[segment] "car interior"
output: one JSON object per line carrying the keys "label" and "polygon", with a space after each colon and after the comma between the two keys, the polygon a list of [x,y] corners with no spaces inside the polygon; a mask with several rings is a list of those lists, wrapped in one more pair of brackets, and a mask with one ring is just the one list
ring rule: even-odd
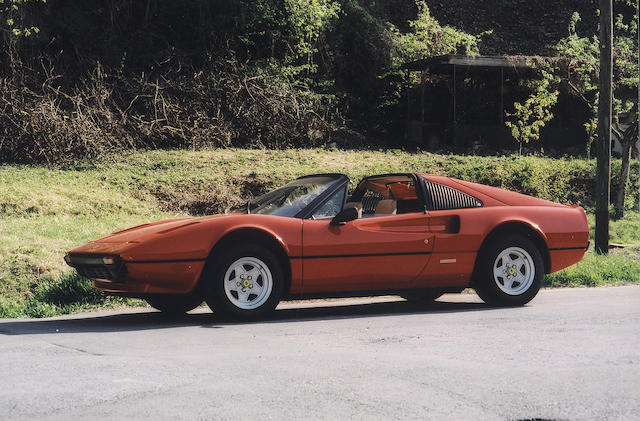
{"label": "car interior", "polygon": [[394,175],[390,176],[371,177],[364,180],[358,185],[345,205],[345,208],[354,207],[358,210],[359,217],[365,217],[403,214],[414,212],[422,212],[423,208],[417,194],[416,187],[412,177],[401,175]]}

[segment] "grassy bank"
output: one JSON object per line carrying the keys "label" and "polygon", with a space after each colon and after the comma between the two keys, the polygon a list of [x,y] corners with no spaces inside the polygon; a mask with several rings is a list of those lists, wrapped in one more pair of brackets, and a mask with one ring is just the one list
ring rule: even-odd
{"label": "grassy bank", "polygon": [[[6,165],[0,168],[0,317],[45,316],[95,307],[126,305],[132,301],[105,297],[90,289],[85,281],[72,274],[64,265],[62,257],[66,250],[119,229],[151,220],[187,214],[199,215],[220,212],[266,190],[304,174],[319,172],[344,172],[356,181],[363,176],[374,173],[418,171],[448,175],[511,189],[565,203],[577,203],[589,208],[594,184],[595,161],[530,157],[475,157],[389,151],[344,151],[317,149],[273,151],[264,150],[218,149],[201,151],[163,151],[141,152],[118,156],[109,161],[78,164],[63,168],[53,168]],[[612,241],[629,245],[613,251],[613,257],[588,256],[580,264],[547,278],[548,285],[601,285],[622,282],[638,282],[639,226],[637,208],[638,186],[638,163],[634,161],[628,203],[629,213],[625,219],[611,223]],[[614,161],[613,175],[620,162]]]}

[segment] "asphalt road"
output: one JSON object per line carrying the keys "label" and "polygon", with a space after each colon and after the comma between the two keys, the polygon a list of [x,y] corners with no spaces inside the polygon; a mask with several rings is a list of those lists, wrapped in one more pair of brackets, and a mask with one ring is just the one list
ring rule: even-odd
{"label": "asphalt road", "polygon": [[114,311],[36,320],[0,320],[0,419],[140,419],[453,419],[457,420],[526,419],[640,419],[640,286],[611,288],[543,290],[531,304],[523,308],[495,309],[486,307],[474,294],[446,295],[431,307],[414,306],[396,297],[282,304],[270,321],[236,324],[220,321],[204,308],[175,321],[145,309]]}

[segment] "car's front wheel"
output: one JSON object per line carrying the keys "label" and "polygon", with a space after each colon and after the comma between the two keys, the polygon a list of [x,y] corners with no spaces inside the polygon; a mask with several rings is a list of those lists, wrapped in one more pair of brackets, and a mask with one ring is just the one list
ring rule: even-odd
{"label": "car's front wheel", "polygon": [[526,304],[534,298],[540,289],[544,276],[544,265],[541,253],[531,240],[523,236],[515,235],[509,235],[492,242],[480,257],[478,275],[475,285],[475,289],[478,294],[486,303],[494,305],[519,306]]}
{"label": "car's front wheel", "polygon": [[275,308],[279,301],[282,293],[283,279],[283,271],[277,257],[267,249],[258,245],[244,245],[232,249],[217,258],[213,255],[212,259],[216,259],[207,275],[207,288],[206,301],[215,314],[220,314],[242,319],[252,319],[262,316]]}

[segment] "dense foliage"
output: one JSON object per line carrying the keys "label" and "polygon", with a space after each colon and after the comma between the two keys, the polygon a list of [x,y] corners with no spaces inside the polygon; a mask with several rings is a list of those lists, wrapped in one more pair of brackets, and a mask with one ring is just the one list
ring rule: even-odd
{"label": "dense foliage", "polygon": [[[5,54],[0,54],[0,161],[61,163],[79,157],[92,157],[118,150],[137,148],[263,145],[267,147],[310,146],[335,142],[347,146],[401,143],[408,80],[399,67],[405,61],[441,54],[545,54],[551,52],[572,57],[570,81],[592,106],[594,100],[586,73],[593,74],[593,38],[597,31],[595,2],[564,0],[541,6],[522,0],[480,0],[475,7],[461,7],[461,0],[449,2],[385,0],[194,0],[190,1],[132,0],[1,0],[0,5],[0,26]],[[538,139],[540,130],[553,115],[555,82],[547,87],[523,86],[531,95],[508,108],[507,120],[516,139],[525,142]],[[618,0],[616,59],[619,88],[637,85],[635,8],[632,0]],[[582,19],[573,18],[567,36],[567,24],[576,10]],[[622,109],[630,108],[620,95]],[[585,81],[577,87],[575,80]]]}
{"label": "dense foliage", "polygon": [[[600,53],[598,36],[589,34],[579,33],[577,26],[581,19],[580,13],[574,12],[568,26],[568,35],[560,40],[554,47],[557,54],[569,60],[556,67],[564,75],[563,82],[586,104],[591,108],[592,117],[585,125],[590,143],[594,140],[596,131],[598,95],[598,74]],[[633,0],[614,0],[614,6],[613,69],[613,110],[615,119],[624,118],[620,115],[629,112],[635,107],[637,111],[639,74],[638,63],[638,2]]]}

